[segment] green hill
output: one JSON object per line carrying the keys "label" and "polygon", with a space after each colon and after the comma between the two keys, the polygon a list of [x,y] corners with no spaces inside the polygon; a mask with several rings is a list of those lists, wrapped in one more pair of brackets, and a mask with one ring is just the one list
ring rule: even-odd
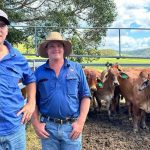
{"label": "green hill", "polygon": [[150,48],[144,48],[146,49],[141,49],[128,51],[124,51],[120,52],[123,54],[121,55],[132,56],[140,56],[145,57],[143,56],[148,57],[150,56]]}

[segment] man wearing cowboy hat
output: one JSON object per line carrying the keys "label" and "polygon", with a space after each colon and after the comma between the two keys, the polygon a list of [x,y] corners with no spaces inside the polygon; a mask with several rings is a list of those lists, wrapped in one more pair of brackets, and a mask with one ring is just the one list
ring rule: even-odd
{"label": "man wearing cowboy hat", "polygon": [[[12,46],[9,42],[5,40],[8,33],[8,26],[10,22],[7,15],[4,11],[0,10],[0,150],[25,150],[25,126],[24,124],[29,120],[30,120],[32,114],[35,108],[35,95],[36,91],[35,80],[36,80],[34,75],[30,68],[29,69],[28,64],[25,58],[14,48]],[[26,85],[27,89],[28,99],[26,104],[19,88],[18,83],[22,79],[22,83]]]}
{"label": "man wearing cowboy hat", "polygon": [[[71,43],[63,39],[60,33],[56,32],[51,32],[47,38],[44,42],[40,44],[38,51],[39,55],[48,59],[46,63],[38,68],[35,73],[37,79],[36,84],[37,82],[37,96],[36,98],[37,102],[37,106],[33,114],[32,123],[34,127],[36,134],[41,138],[42,148],[44,150],[79,150],[82,148],[81,139],[81,135],[86,118],[89,109],[90,103],[90,91],[83,71],[81,65],[75,62],[70,61],[65,58],[71,54]],[[38,117],[40,112],[40,122]]]}

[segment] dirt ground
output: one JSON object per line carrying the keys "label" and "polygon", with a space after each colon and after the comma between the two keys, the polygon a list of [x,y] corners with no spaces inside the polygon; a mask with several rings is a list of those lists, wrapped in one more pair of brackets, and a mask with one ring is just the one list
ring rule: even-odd
{"label": "dirt ground", "polygon": [[[107,116],[107,112],[104,108],[101,112],[97,114],[93,113],[95,112],[90,112],[88,116],[88,119],[85,125],[83,133],[83,150],[150,150],[150,130],[146,130],[140,129],[140,131],[136,134],[133,133],[131,120],[129,122],[128,117],[126,113],[126,108],[123,104],[120,109],[120,114],[116,115],[112,121],[109,120]],[[42,149],[40,147],[39,140],[35,135],[33,131],[32,127],[29,126],[27,130],[27,150],[38,150]],[[150,126],[150,115],[147,115],[147,119],[146,121],[149,128]]]}

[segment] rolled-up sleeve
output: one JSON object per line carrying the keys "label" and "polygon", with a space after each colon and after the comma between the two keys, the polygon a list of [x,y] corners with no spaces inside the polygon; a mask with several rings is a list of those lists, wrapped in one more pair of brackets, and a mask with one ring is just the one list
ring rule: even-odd
{"label": "rolled-up sleeve", "polygon": [[81,101],[84,97],[88,97],[91,98],[91,95],[89,87],[87,82],[86,77],[82,68],[80,68],[80,77],[79,90],[79,98]]}
{"label": "rolled-up sleeve", "polygon": [[22,81],[24,85],[27,85],[31,83],[36,81],[36,80],[35,76],[33,72],[29,66],[27,61],[24,57],[22,60],[22,68],[23,76]]}

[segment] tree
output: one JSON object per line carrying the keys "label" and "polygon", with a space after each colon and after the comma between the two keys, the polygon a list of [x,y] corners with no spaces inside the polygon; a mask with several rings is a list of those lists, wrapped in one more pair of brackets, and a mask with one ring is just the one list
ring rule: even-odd
{"label": "tree", "polygon": [[[108,27],[114,21],[117,14],[115,10],[116,8],[113,0],[1,0],[0,4],[0,8],[4,10],[8,13],[9,17],[14,25],[22,24],[31,25],[38,25],[37,34],[39,41],[43,36],[47,35],[47,32],[53,30],[57,31],[61,31],[65,35],[72,40],[73,40],[72,36],[76,35],[77,39],[80,39],[80,43],[82,43],[81,49],[87,49],[92,48],[98,46],[103,36],[105,36],[107,30],[103,28],[96,28],[99,27]],[[27,28],[22,31],[25,32],[26,37],[34,35],[35,29],[33,28]],[[90,27],[89,29],[84,29],[81,31],[75,28],[81,27],[79,26]],[[41,28],[41,26],[54,26],[54,28]],[[66,28],[60,28],[63,27],[71,27],[70,29]],[[26,39],[23,33],[23,39],[27,40]],[[18,42],[23,41],[17,38]],[[76,47],[78,46],[73,46]]]}

